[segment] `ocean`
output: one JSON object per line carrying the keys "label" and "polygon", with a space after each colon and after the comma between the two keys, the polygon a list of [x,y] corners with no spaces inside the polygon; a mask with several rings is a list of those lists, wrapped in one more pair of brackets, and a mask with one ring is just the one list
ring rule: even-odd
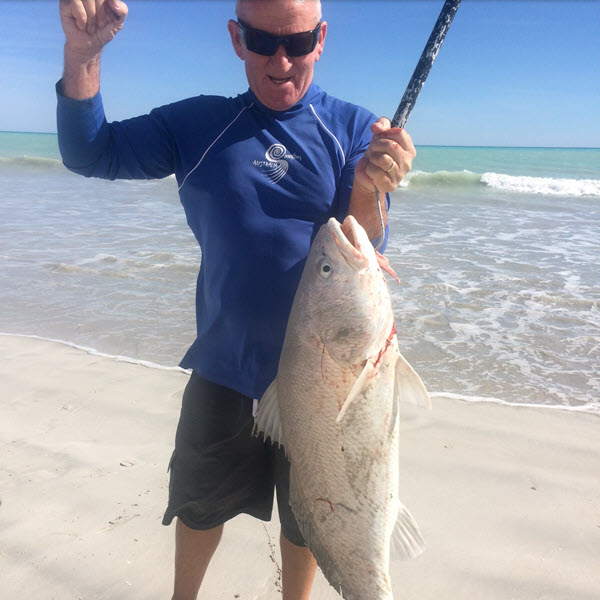
{"label": "ocean", "polygon": [[[488,401],[506,404],[523,404],[600,413],[600,149],[420,147],[410,175],[393,196],[389,220],[391,234],[386,254],[402,283],[390,282],[401,351],[418,372],[433,396],[452,396],[470,402]],[[55,134],[0,133],[0,204],[2,208],[0,247],[0,333],[53,339],[105,355],[159,367],[175,367],[195,337],[194,290],[201,253],[185,221],[173,178],[148,182],[109,182],[82,178],[68,172],[61,164]]]}

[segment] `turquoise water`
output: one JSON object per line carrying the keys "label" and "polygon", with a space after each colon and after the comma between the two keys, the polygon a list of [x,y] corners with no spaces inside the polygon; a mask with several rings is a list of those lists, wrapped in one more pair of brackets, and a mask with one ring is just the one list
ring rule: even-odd
{"label": "turquoise water", "polygon": [[412,169],[430,172],[445,171],[458,172],[466,170],[476,173],[494,172],[515,176],[522,176],[556,178],[600,179],[600,149],[546,148],[505,148],[483,147],[452,147],[427,146],[418,148],[418,154]]}
{"label": "turquoise water", "polygon": [[[418,156],[406,181],[393,196],[389,220],[391,232],[387,255],[402,283],[390,283],[401,349],[433,393],[453,394],[465,399],[536,405],[600,412],[600,149],[418,147]],[[194,288],[201,255],[182,214],[173,177],[151,182],[110,182],[81,178],[66,171],[60,162],[55,135],[0,133],[0,202],[3,217],[0,226],[0,332],[58,339],[102,352],[165,365],[176,365],[194,337]]]}
{"label": "turquoise water", "polygon": [[60,156],[56,134],[25,133],[5,132],[0,132],[0,159],[17,158],[24,158],[28,157],[37,158],[60,159]]}
{"label": "turquoise water", "polygon": [[[593,180],[600,180],[600,148],[514,148],[439,146],[417,146],[418,153],[413,165],[413,172],[430,174],[441,173],[461,174],[465,171],[480,175],[491,172],[514,176],[521,176],[558,179]],[[22,133],[0,132],[0,159],[15,158],[43,158],[60,160],[56,134]]]}

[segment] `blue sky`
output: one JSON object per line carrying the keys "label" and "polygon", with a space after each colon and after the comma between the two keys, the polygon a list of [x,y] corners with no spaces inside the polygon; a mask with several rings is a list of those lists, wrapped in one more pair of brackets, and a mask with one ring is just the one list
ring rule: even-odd
{"label": "blue sky", "polygon": [[[600,147],[600,1],[518,1],[464,0],[406,127],[416,144]],[[233,16],[234,0],[164,1],[130,0],[130,14],[120,35],[104,50],[101,89],[110,121],[145,113],[155,106],[201,93],[235,95],[247,88],[242,62],[233,53],[226,28],[227,19]],[[330,23],[324,55],[316,67],[315,82],[334,95],[369,108],[378,115],[393,116],[444,1],[370,0],[323,0],[324,17]],[[58,0],[0,0],[2,31],[0,42],[0,130],[55,132],[54,84],[61,74],[63,35],[58,14]]]}

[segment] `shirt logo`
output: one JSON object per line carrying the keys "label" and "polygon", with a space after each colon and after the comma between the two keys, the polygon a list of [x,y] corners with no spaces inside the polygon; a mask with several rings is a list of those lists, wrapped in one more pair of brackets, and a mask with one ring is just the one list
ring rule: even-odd
{"label": "shirt logo", "polygon": [[263,174],[274,184],[278,183],[287,173],[289,168],[288,160],[299,160],[301,157],[295,154],[289,154],[285,146],[277,143],[269,147],[265,154],[266,160],[254,160],[253,164],[260,169]]}

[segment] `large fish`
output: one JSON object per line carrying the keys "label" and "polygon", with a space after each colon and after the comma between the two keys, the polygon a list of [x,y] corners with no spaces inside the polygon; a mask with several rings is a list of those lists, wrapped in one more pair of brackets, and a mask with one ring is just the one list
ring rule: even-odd
{"label": "large fish", "polygon": [[277,376],[260,400],[255,428],[273,441],[283,445],[290,462],[290,504],[307,544],[328,581],[347,600],[393,600],[388,564],[392,546],[400,557],[416,557],[423,551],[423,541],[414,520],[399,500],[399,400],[406,399],[429,406],[429,396],[419,377],[399,352],[389,291],[381,268],[393,273],[385,258],[376,253],[365,231],[350,215],[341,226],[333,217],[319,231],[312,245],[291,310]]}

